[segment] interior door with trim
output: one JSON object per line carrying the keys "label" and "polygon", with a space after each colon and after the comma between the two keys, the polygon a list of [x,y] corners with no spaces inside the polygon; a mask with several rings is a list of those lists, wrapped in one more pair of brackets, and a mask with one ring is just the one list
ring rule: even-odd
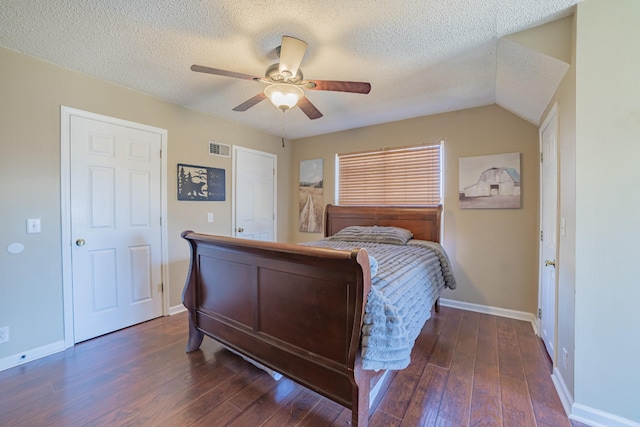
{"label": "interior door with trim", "polygon": [[276,155],[234,146],[234,225],[233,236],[255,240],[274,241],[276,234]]}
{"label": "interior door with trim", "polygon": [[557,228],[558,214],[557,197],[558,193],[557,162],[557,109],[553,108],[540,131],[541,159],[540,177],[541,181],[540,192],[541,231],[540,254],[539,312],[540,324],[540,335],[551,358],[555,363],[555,347],[557,310],[556,303],[557,288],[556,283],[557,261],[556,257],[557,249]]}
{"label": "interior door with trim", "polygon": [[74,342],[78,342],[157,317],[163,314],[162,279],[161,187],[161,134],[84,117],[72,116],[70,132],[70,170],[71,252],[73,295]]}

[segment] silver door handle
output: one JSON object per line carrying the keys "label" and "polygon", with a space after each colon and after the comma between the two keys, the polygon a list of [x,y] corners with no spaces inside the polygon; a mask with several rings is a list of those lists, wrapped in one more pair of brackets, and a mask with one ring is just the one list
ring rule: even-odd
{"label": "silver door handle", "polygon": [[554,261],[546,260],[545,261],[545,266],[553,266],[554,268],[556,267],[556,263],[554,259]]}
{"label": "silver door handle", "polygon": [[240,233],[244,232],[244,228],[240,227],[236,230]]}
{"label": "silver door handle", "polygon": [[76,245],[80,247],[85,245],[85,243],[86,243],[84,239],[77,239],[75,243]]}

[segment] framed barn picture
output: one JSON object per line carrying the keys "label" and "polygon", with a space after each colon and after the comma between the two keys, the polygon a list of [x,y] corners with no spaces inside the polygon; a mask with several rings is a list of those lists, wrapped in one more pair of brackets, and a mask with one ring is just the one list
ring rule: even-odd
{"label": "framed barn picture", "polygon": [[521,207],[521,153],[508,153],[492,155],[459,158],[459,197],[461,209],[517,209]]}

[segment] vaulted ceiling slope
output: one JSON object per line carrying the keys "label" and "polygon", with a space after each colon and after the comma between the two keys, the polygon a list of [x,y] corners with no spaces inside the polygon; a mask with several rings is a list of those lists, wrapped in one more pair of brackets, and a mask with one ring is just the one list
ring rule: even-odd
{"label": "vaulted ceiling slope", "polygon": [[[568,66],[562,62],[502,37],[570,15],[577,0],[405,0],[383,1],[304,0],[269,2],[246,0],[161,0],[147,1],[113,0],[3,0],[0,4],[0,45],[95,77],[279,136],[285,124],[285,137],[291,139],[496,103],[538,126],[543,111]],[[372,89],[368,95],[322,91],[306,91],[306,95],[325,116],[311,121],[298,108],[282,113],[266,101],[242,113],[231,109],[265,89],[264,83],[192,72],[189,66],[196,64],[262,77],[267,67],[278,61],[276,50],[285,34],[309,42],[301,67],[305,78],[371,82]]]}

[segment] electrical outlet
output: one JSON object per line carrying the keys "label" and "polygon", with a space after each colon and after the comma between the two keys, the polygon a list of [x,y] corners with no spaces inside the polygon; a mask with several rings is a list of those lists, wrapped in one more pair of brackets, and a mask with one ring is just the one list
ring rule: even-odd
{"label": "electrical outlet", "polygon": [[568,352],[565,347],[564,349],[563,347],[563,366],[565,370],[568,369]]}
{"label": "electrical outlet", "polygon": [[0,344],[5,343],[9,341],[9,326],[5,326],[5,327],[0,328]]}
{"label": "electrical outlet", "polygon": [[208,221],[209,223],[213,223],[214,221],[214,213],[210,212],[209,214],[208,212]]}

